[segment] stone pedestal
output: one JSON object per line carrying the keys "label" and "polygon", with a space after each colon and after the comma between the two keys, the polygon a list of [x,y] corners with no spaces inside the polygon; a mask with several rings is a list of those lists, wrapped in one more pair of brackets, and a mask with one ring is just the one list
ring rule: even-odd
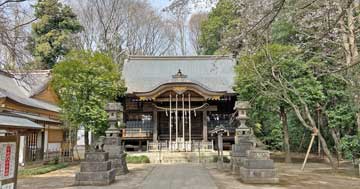
{"label": "stone pedestal", "polygon": [[242,182],[247,183],[278,183],[279,181],[274,165],[273,160],[270,159],[270,152],[265,150],[249,150],[247,153],[247,157],[243,160],[242,165],[240,168],[240,178]]}
{"label": "stone pedestal", "polygon": [[76,173],[75,180],[75,185],[85,186],[88,185],[108,185],[114,182],[115,180],[116,171],[112,167],[111,161],[109,159],[109,154],[105,152],[89,152],[85,153],[85,162],[81,162],[80,167],[80,172]]}
{"label": "stone pedestal", "polygon": [[103,149],[104,151],[109,153],[109,159],[111,160],[112,164],[112,169],[113,167],[116,171],[116,175],[121,175],[125,174],[129,172],[128,169],[126,161],[126,152],[125,154],[121,145],[121,139],[120,137],[116,137],[108,136],[104,138],[103,143],[104,144]]}
{"label": "stone pedestal", "polygon": [[236,128],[235,133],[235,143],[232,147],[231,158],[231,167],[233,174],[238,174],[239,170],[243,163],[243,161],[246,157],[247,155],[247,151],[255,148],[255,142],[251,139],[253,139],[252,134],[252,130],[248,127],[247,127],[245,123],[248,118],[246,113],[250,106],[248,102],[241,101],[237,101],[234,108],[237,112],[238,115],[237,115],[236,119],[240,125]]}
{"label": "stone pedestal", "polygon": [[239,133],[239,129],[235,129],[237,130],[235,138],[235,143],[236,144],[232,145],[231,159],[231,167],[233,174],[239,174],[240,167],[242,166],[243,162],[247,155],[247,151],[250,150],[254,149],[255,147],[254,141],[252,140],[250,135],[246,135],[249,133]]}

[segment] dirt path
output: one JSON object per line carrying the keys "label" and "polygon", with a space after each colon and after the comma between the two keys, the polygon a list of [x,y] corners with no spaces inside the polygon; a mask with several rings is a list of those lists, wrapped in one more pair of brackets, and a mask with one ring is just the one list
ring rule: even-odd
{"label": "dirt path", "polygon": [[116,177],[116,182],[110,186],[102,187],[79,187],[73,186],[75,173],[79,171],[79,166],[73,166],[46,174],[22,178],[18,179],[18,189],[90,189],[94,188],[113,189],[124,188],[129,189],[152,188],[195,188],[198,186],[204,186],[208,188],[231,189],[282,189],[286,188],[295,189],[305,188],[310,189],[360,189],[360,179],[353,176],[351,171],[341,169],[335,173],[325,164],[317,163],[309,163],[304,172],[300,171],[301,164],[291,164],[275,163],[279,173],[280,183],[276,185],[249,185],[241,183],[237,176],[226,170],[220,171],[213,164],[204,165],[186,164],[158,165],[152,164],[128,164],[130,172],[129,174]]}
{"label": "dirt path", "polygon": [[117,176],[115,183],[109,186],[105,187],[94,187],[90,186],[82,187],[78,187],[74,186],[74,179],[75,173],[79,171],[79,166],[73,166],[69,167],[46,174],[23,178],[18,179],[18,188],[21,189],[80,189],[84,188],[88,189],[95,188],[107,188],[105,189],[120,188],[135,189],[140,188],[144,180],[154,167],[154,165],[146,164],[128,164],[128,166],[130,173],[125,175]]}
{"label": "dirt path", "polygon": [[351,170],[340,170],[335,173],[330,169],[327,165],[319,163],[309,163],[306,168],[304,172],[300,171],[301,164],[292,164],[276,163],[276,167],[279,173],[280,183],[276,185],[249,185],[241,183],[239,178],[235,175],[234,175],[229,171],[220,171],[214,166],[206,166],[217,184],[218,188],[223,189],[253,189],[257,188],[270,189],[280,189],[284,188],[295,189],[304,189],[302,188],[311,189],[360,189],[360,179],[352,176],[346,176],[350,174]]}

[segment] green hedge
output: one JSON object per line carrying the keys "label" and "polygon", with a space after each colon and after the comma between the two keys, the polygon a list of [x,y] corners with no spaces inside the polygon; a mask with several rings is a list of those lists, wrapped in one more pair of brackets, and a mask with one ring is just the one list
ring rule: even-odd
{"label": "green hedge", "polygon": [[127,156],[126,159],[127,163],[139,164],[144,163],[150,163],[150,159],[146,156],[144,155],[140,155],[142,156]]}
{"label": "green hedge", "polygon": [[[223,162],[226,163],[230,163],[231,160],[226,156],[223,156]],[[213,156],[213,157],[212,161],[216,163],[218,160],[218,156]]]}
{"label": "green hedge", "polygon": [[45,165],[38,167],[26,169],[19,170],[19,176],[27,176],[43,174],[60,169],[64,168],[68,166],[68,164],[64,163],[61,163],[57,164],[53,164]]}

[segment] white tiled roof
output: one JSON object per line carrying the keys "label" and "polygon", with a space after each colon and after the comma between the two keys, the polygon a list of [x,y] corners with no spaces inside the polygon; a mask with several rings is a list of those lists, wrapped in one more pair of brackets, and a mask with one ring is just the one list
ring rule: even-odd
{"label": "white tiled roof", "polygon": [[233,89],[235,73],[234,72],[234,67],[236,63],[234,59],[228,56],[131,56],[125,61],[123,69],[122,76],[125,81],[125,84],[127,88],[127,93],[150,91],[160,85],[172,80],[172,76],[176,74],[180,68],[182,74],[187,75],[187,80],[198,84],[212,91],[225,91],[228,93],[234,93]]}

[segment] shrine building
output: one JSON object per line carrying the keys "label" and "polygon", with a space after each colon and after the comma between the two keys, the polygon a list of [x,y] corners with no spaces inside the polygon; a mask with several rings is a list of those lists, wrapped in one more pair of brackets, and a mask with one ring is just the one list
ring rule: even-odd
{"label": "shrine building", "polygon": [[[50,86],[49,83],[51,77],[50,70],[39,70],[23,73],[11,73],[0,70],[0,136],[4,136],[19,135],[19,164],[24,165],[51,159],[54,157],[61,157],[69,154],[69,142],[66,141],[68,133],[60,119],[60,109],[57,104],[58,100],[57,96]],[[65,148],[67,151],[65,155]]]}
{"label": "shrine building", "polygon": [[236,94],[233,88],[235,76],[234,67],[236,63],[232,57],[228,56],[130,56],[124,63],[122,74],[127,89],[124,97],[118,98],[124,107],[124,125],[121,126],[123,140],[126,150],[143,150],[154,151],[159,150],[182,151],[192,151],[199,148],[206,149],[214,149],[215,136],[211,136],[210,131],[218,125],[223,125],[230,131],[230,135],[224,137],[224,147],[230,147],[233,142],[235,128],[230,121],[234,113],[234,107],[236,99]]}

